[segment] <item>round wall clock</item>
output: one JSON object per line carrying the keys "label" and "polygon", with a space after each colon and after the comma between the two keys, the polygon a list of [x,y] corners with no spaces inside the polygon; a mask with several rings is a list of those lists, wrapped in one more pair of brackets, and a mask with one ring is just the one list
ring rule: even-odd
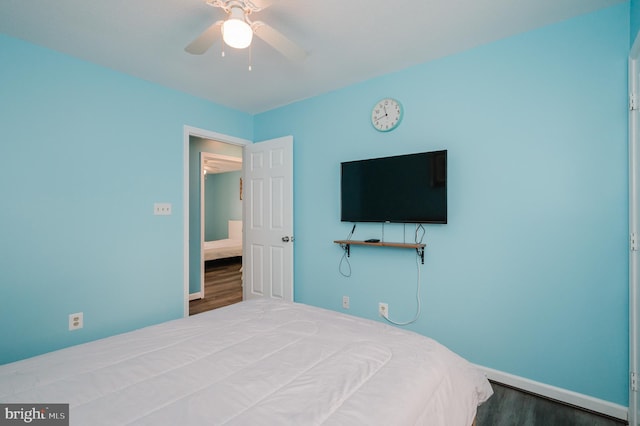
{"label": "round wall clock", "polygon": [[390,98],[386,98],[379,101],[373,108],[371,114],[371,121],[375,129],[382,132],[387,132],[396,128],[401,122],[403,114],[403,110],[401,104],[397,100]]}

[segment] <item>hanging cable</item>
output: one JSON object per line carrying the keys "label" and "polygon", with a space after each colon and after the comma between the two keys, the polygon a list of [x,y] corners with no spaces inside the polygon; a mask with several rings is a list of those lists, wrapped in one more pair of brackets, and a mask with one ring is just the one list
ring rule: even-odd
{"label": "hanging cable", "polygon": [[[344,252],[339,264],[339,273],[345,277],[350,277],[352,273],[351,266],[348,259],[346,249],[344,249]],[[347,267],[347,272],[343,272],[343,263],[346,263]]]}
{"label": "hanging cable", "polygon": [[[415,238],[414,240],[416,244],[421,244],[424,237],[426,233],[426,230],[425,230],[423,225],[422,224],[418,224],[417,226],[416,224],[415,234]],[[421,233],[420,238],[418,238],[419,231],[421,231]]]}
{"label": "hanging cable", "polygon": [[[417,278],[416,289],[416,296],[417,310],[415,315],[413,319],[409,321],[405,322],[397,322],[392,320],[388,317],[388,313],[382,317],[392,324],[401,326],[408,325],[413,323],[420,317],[421,311],[421,279],[420,256],[416,255]],[[414,240],[416,244],[421,244],[426,232],[425,227],[421,224],[416,224],[414,236]]]}
{"label": "hanging cable", "polygon": [[[348,251],[347,244],[342,244],[340,245],[344,252],[339,264],[339,273],[346,277],[350,277],[352,273],[351,266],[348,259]],[[356,228],[356,224],[354,224],[351,231],[348,235],[346,239],[347,241],[351,240],[351,239]],[[343,263],[346,263],[348,270],[347,272],[343,272]]]}
{"label": "hanging cable", "polygon": [[419,256],[416,256],[417,278],[416,292],[417,308],[416,314],[412,320],[405,322],[397,322],[390,319],[388,313],[382,317],[390,323],[395,325],[402,326],[408,325],[413,323],[420,317],[421,311],[421,274]]}

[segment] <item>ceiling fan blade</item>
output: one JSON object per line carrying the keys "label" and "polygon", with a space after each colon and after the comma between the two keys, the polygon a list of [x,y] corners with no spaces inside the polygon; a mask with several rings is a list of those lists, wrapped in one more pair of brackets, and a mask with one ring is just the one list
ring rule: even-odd
{"label": "ceiling fan blade", "polygon": [[252,9],[262,10],[270,6],[276,2],[278,0],[247,0],[245,1],[254,7]]}
{"label": "ceiling fan blade", "polygon": [[301,61],[305,59],[307,55],[305,51],[287,38],[279,32],[268,25],[260,21],[255,21],[252,25],[255,35],[263,40],[286,57],[295,61]]}
{"label": "ceiling fan blade", "polygon": [[184,50],[189,53],[199,55],[204,54],[217,40],[221,38],[221,26],[223,22],[222,20],[216,22],[208,28],[187,46],[186,46]]}

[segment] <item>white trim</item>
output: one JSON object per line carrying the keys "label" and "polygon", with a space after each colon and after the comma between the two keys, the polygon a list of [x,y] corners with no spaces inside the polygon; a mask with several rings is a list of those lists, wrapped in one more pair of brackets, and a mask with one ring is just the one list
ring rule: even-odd
{"label": "white trim", "polygon": [[188,147],[188,137],[193,136],[217,141],[227,143],[244,146],[252,144],[253,142],[249,140],[215,132],[185,125],[184,128],[184,133],[187,139],[187,149]]}
{"label": "white trim", "polygon": [[200,288],[199,295],[202,300],[205,296],[205,283],[204,276],[205,272],[204,263],[204,251],[205,229],[205,187],[204,189],[205,182],[204,167],[205,165],[206,153],[200,151],[199,176],[200,222]]}
{"label": "white trim", "polygon": [[189,294],[189,298],[188,299],[189,301],[201,299],[203,298],[203,296],[202,292],[195,292],[197,293],[193,293]]}
{"label": "white trim", "polygon": [[[629,252],[629,376],[638,374],[640,367],[639,337],[640,331],[640,315],[638,303],[640,296],[640,255],[636,248],[632,245]],[[638,220],[640,207],[638,197],[640,179],[638,175],[639,126],[639,112],[637,108],[629,110],[629,139],[628,144],[629,166],[629,234],[633,241],[640,231]],[[640,33],[638,33],[629,54],[628,77],[628,86],[629,96],[637,98],[639,89],[638,84],[638,78],[640,54]],[[640,396],[637,390],[632,385],[632,380],[630,380],[629,393],[629,424],[635,426],[640,424]]]}
{"label": "white trim", "polygon": [[618,419],[627,420],[628,412],[628,408],[624,406],[568,390],[507,373],[478,365],[477,367],[483,370],[488,379],[545,397],[568,404],[610,416]]}
{"label": "white trim", "polygon": [[219,133],[186,125],[184,125],[183,130],[183,245],[184,249],[183,256],[183,281],[184,305],[183,307],[184,317],[189,317],[189,302],[190,298],[189,289],[189,142],[190,136],[193,136],[243,146],[252,144],[252,141],[245,139]]}

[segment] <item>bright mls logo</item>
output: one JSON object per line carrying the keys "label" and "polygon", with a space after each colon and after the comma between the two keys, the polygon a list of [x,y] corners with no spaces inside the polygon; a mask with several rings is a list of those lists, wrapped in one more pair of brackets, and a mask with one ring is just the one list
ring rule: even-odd
{"label": "bright mls logo", "polygon": [[69,404],[0,404],[0,426],[9,425],[19,425],[31,424],[41,426],[69,426]]}

